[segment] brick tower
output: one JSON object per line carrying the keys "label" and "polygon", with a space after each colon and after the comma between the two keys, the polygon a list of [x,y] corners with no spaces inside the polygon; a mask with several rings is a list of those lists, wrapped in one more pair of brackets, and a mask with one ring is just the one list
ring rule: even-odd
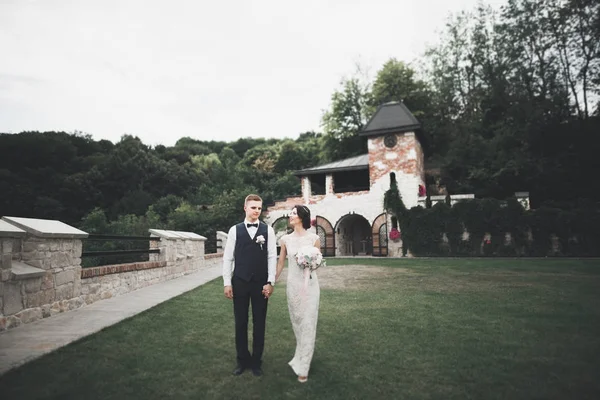
{"label": "brick tower", "polygon": [[391,179],[395,178],[404,203],[408,209],[418,204],[419,185],[424,185],[424,155],[423,148],[421,143],[423,139],[420,129],[421,125],[404,104],[399,102],[390,102],[380,106],[360,134],[368,138],[368,154],[370,185],[370,192],[384,194],[390,186]]}

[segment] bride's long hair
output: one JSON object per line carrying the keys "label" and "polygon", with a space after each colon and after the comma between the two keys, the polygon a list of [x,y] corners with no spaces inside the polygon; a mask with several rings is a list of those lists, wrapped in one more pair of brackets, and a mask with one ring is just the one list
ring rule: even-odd
{"label": "bride's long hair", "polygon": [[301,205],[297,205],[293,207],[296,209],[298,217],[301,219],[303,228],[307,230],[311,228],[311,216],[310,211],[307,206]]}

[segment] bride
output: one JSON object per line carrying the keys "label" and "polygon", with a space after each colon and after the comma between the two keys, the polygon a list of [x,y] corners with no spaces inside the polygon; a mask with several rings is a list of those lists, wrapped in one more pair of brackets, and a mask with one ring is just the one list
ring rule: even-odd
{"label": "bride", "polygon": [[295,259],[295,255],[301,247],[308,246],[320,247],[319,236],[306,230],[311,226],[310,210],[305,206],[295,206],[289,216],[289,223],[295,230],[291,233],[280,238],[281,251],[277,266],[276,282],[283,269],[286,255],[288,259],[288,270],[286,291],[290,316],[296,341],[296,349],[293,359],[288,363],[298,376],[298,382],[306,382],[314,350],[320,295],[320,290],[317,276],[315,271],[310,272],[310,279],[305,279],[304,272],[298,265]]}

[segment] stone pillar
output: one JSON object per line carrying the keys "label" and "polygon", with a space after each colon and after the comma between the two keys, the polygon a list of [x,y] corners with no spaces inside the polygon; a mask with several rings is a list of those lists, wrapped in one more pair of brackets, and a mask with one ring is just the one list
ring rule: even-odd
{"label": "stone pillar", "polygon": [[[402,251],[403,243],[401,239],[394,241],[389,238],[390,232],[392,228],[392,215],[388,213],[386,219],[387,223],[388,247],[388,257],[402,257]],[[402,235],[399,224],[398,225],[397,229],[398,229]]]}
{"label": "stone pillar", "polygon": [[156,234],[151,233],[150,237],[156,238],[156,240],[150,240],[150,249],[157,249],[161,251],[158,253],[153,253],[149,254],[149,261],[153,262],[157,262],[166,261],[166,240],[164,240]]}
{"label": "stone pillar", "polygon": [[190,232],[173,231],[154,229],[149,229],[151,236],[161,238],[159,248],[161,249],[160,258],[155,261],[166,261],[167,274],[177,276],[196,271],[204,267],[205,245],[206,237]]}
{"label": "stone pillar", "polygon": [[219,253],[223,253],[228,239],[228,233],[222,231],[218,231],[216,232],[217,244],[217,252]]}
{"label": "stone pillar", "polygon": [[19,311],[22,309],[22,302],[20,286],[12,284],[10,281],[12,273],[12,257],[13,247],[20,247],[12,245],[18,238],[25,235],[24,231],[9,224],[4,221],[0,220],[0,331],[6,330],[10,326],[15,324],[10,321],[7,316]]}
{"label": "stone pillar", "polygon": [[310,177],[306,176],[302,176],[302,188],[303,200],[305,204],[309,204],[309,201],[312,193]]}
{"label": "stone pillar", "polygon": [[[3,225],[8,224],[23,231],[18,248],[12,247],[11,262],[9,274],[5,274],[3,257],[2,292],[3,296],[2,315],[0,319],[0,329],[6,329],[26,323],[61,312],[77,308],[84,304],[79,297],[81,290],[81,266],[82,238],[87,237],[86,233],[59,221],[9,217],[2,217]],[[3,239],[2,252],[10,248]]]}
{"label": "stone pillar", "polygon": [[13,263],[12,260],[13,248],[20,248],[20,237],[25,236],[26,232],[5,222],[0,219],[0,331],[6,330],[10,326],[16,325],[16,321],[9,320],[8,316],[22,309],[22,304],[21,289],[20,285],[11,282],[12,270]]}
{"label": "stone pillar", "polygon": [[326,195],[333,195],[334,193],[334,183],[333,174],[327,174],[326,177]]}

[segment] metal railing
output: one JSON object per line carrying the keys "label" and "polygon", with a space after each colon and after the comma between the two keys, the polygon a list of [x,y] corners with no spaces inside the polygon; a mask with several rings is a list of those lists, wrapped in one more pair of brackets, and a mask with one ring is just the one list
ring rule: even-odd
{"label": "metal railing", "polygon": [[204,244],[205,248],[205,254],[213,254],[217,252],[217,243],[216,239],[214,240],[213,240],[207,239]]}
{"label": "metal railing", "polygon": [[82,267],[90,267],[111,264],[118,264],[148,261],[150,254],[159,254],[161,249],[155,248],[150,248],[150,242],[160,241],[160,237],[140,236],[106,235],[96,234],[92,234],[83,240],[82,263]]}

